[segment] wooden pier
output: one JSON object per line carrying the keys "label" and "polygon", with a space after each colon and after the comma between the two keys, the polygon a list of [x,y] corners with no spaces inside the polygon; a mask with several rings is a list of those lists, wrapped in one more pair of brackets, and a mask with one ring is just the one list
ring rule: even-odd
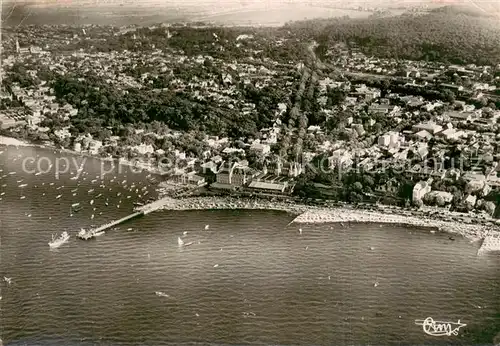
{"label": "wooden pier", "polygon": [[133,219],[146,215],[152,212],[160,209],[167,204],[172,203],[173,199],[169,197],[165,197],[151,203],[135,208],[133,213],[122,218],[117,220],[114,220],[99,227],[90,229],[83,234],[78,236],[81,239],[86,240],[93,239],[95,234],[104,231]]}
{"label": "wooden pier", "polygon": [[107,230],[108,229],[140,216],[144,215],[144,213],[140,212],[134,212],[134,213],[127,216],[118,220],[115,220],[101,226],[97,228],[92,229],[93,232],[96,233]]}

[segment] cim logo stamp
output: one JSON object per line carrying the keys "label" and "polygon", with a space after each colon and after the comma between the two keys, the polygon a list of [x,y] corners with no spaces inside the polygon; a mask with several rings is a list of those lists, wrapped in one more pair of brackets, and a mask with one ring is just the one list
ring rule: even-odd
{"label": "cim logo stamp", "polygon": [[424,320],[415,320],[415,324],[422,326],[424,332],[429,335],[434,336],[453,336],[451,335],[457,336],[459,329],[467,325],[463,323],[461,323],[459,319],[457,323],[453,322],[435,321],[430,316]]}

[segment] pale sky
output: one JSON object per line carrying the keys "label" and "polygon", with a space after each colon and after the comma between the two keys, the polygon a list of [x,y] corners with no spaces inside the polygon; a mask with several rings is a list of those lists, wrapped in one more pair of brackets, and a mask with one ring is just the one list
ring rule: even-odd
{"label": "pale sky", "polygon": [[398,0],[120,0],[122,1],[114,0],[3,0],[4,4],[12,2],[19,3],[32,3],[48,5],[55,4],[65,4],[69,2],[85,6],[89,6],[110,3],[121,2],[132,5],[172,5],[174,6],[183,4],[192,6],[198,4],[203,5],[212,4],[216,4],[220,5],[225,4],[236,5],[240,4],[245,5],[262,5],[267,4],[274,5],[294,3],[295,4],[307,3],[314,4],[330,4],[341,3],[344,5],[354,5],[379,6],[383,7],[388,6],[410,6],[414,5],[438,3],[445,4],[450,3],[456,3],[460,4],[464,3],[476,6],[488,8],[492,6],[499,5],[500,1],[490,0]]}
{"label": "pale sky", "polygon": [[49,8],[53,6],[57,7],[61,6],[74,9],[86,9],[90,10],[94,9],[115,7],[125,9],[141,8],[146,9],[154,9],[158,7],[169,10],[169,8],[189,12],[201,10],[209,10],[215,12],[233,11],[236,10],[263,9],[270,8],[286,10],[284,5],[297,4],[304,4],[322,7],[334,7],[338,8],[355,7],[361,6],[366,7],[388,8],[417,6],[422,5],[429,5],[433,7],[452,4],[463,5],[468,5],[476,9],[489,14],[500,14],[500,0],[1,0],[4,6],[10,3],[16,3],[18,6],[22,4],[45,8]]}

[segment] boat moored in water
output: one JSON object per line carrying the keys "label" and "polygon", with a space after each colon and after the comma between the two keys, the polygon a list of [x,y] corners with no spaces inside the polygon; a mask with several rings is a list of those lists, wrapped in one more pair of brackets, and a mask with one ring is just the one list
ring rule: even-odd
{"label": "boat moored in water", "polygon": [[57,248],[63,244],[67,242],[70,237],[71,236],[67,233],[69,232],[64,231],[60,236],[56,238],[53,234],[52,239],[52,241],[48,243],[49,247],[52,248]]}
{"label": "boat moored in water", "polygon": [[105,234],[105,231],[97,231],[94,229],[86,230],[82,228],[77,235],[78,237],[79,238],[83,240],[88,240],[93,239],[98,236]]}
{"label": "boat moored in water", "polygon": [[190,242],[186,243],[179,237],[178,238],[178,243],[179,247],[186,247],[194,244],[194,242]]}

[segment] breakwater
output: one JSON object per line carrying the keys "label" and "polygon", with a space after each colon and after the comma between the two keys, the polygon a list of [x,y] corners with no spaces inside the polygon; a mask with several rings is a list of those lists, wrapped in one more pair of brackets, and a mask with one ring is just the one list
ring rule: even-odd
{"label": "breakwater", "polygon": [[253,199],[229,197],[190,197],[179,199],[164,197],[162,209],[169,210],[187,211],[188,210],[208,210],[212,209],[217,210],[245,209],[258,210],[271,210],[282,211],[298,215],[299,215],[314,207],[289,202],[279,201],[273,201],[262,199]]}

